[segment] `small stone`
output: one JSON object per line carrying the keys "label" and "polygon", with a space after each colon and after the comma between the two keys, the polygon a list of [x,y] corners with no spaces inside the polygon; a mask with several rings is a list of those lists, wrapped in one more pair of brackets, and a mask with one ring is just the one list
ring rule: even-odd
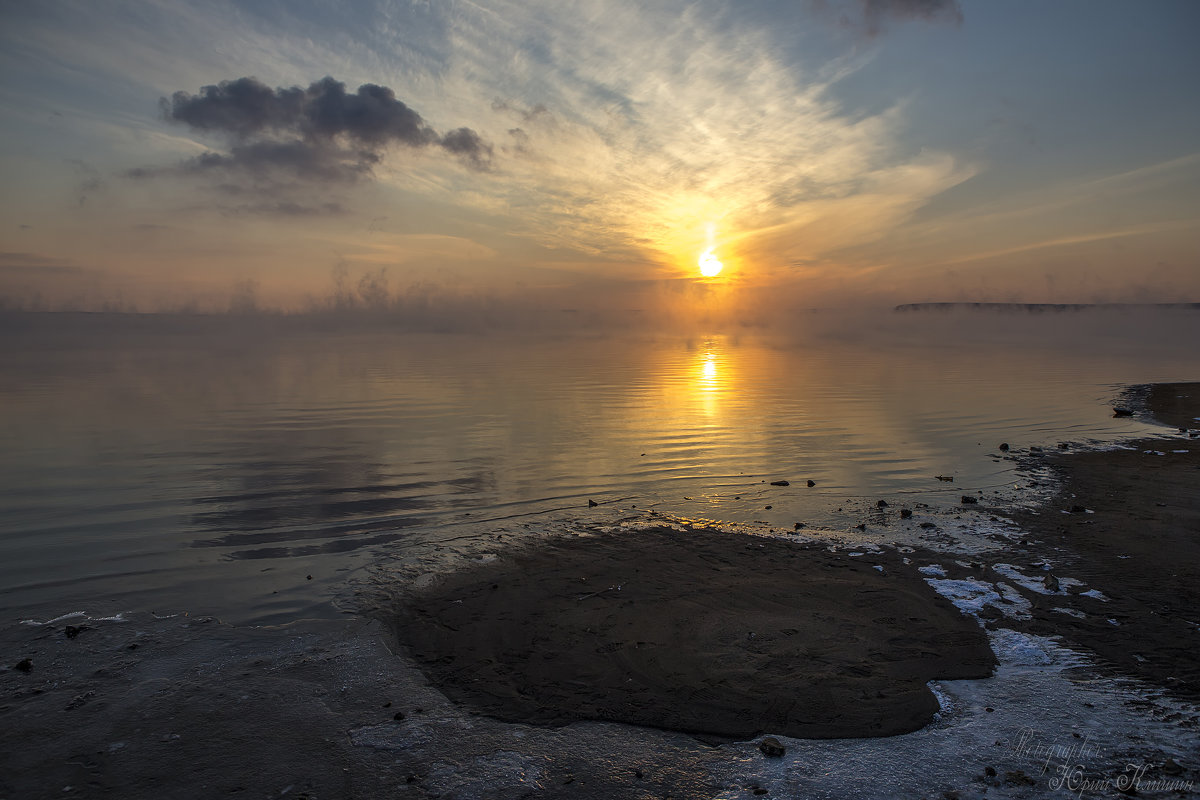
{"label": "small stone", "polygon": [[64,629],[65,636],[69,639],[74,639],[82,632],[91,629],[86,626],[79,626],[79,627],[68,625]]}
{"label": "small stone", "polygon": [[1184,770],[1182,766],[1169,757],[1168,757],[1163,765],[1162,770],[1165,774],[1175,776],[1182,774]]}
{"label": "small stone", "polygon": [[1009,452],[1010,448],[1009,444],[1005,442],[999,445],[998,449],[1003,452]]}
{"label": "small stone", "polygon": [[860,531],[865,531],[867,526],[866,527],[865,523],[861,523],[857,525],[856,524],[855,528]]}
{"label": "small stone", "polygon": [[923,522],[918,526],[924,529],[932,529],[936,528],[936,524],[929,522]]}
{"label": "small stone", "polygon": [[881,500],[877,501],[877,507],[880,508],[884,508],[888,507],[889,504],[884,500]]}
{"label": "small stone", "polygon": [[961,504],[977,504],[979,500],[975,497],[967,495],[961,496]]}
{"label": "small stone", "polygon": [[1076,504],[1071,506],[1070,513],[1086,513],[1087,509],[1085,506]]}
{"label": "small stone", "polygon": [[794,530],[799,530],[805,527],[805,523],[801,522],[796,522],[794,525]]}
{"label": "small stone", "polygon": [[771,757],[782,757],[785,753],[785,747],[774,737],[766,737],[760,742],[759,747],[760,751],[766,756]]}
{"label": "small stone", "polygon": [[640,780],[644,779],[644,772],[640,769],[636,769],[634,773],[636,779]]}
{"label": "small stone", "polygon": [[948,482],[953,482],[954,480],[953,476],[947,476],[939,475],[934,477],[939,481]]}
{"label": "small stone", "polygon": [[778,480],[771,483],[772,486],[776,486],[785,487],[790,486],[790,482],[786,480]]}
{"label": "small stone", "polygon": [[993,713],[995,709],[994,708],[989,706],[990,707],[985,707],[985,711],[988,713]]}
{"label": "small stone", "polygon": [[985,776],[991,778],[996,777],[997,773],[994,767],[990,766],[986,766],[984,772]]}
{"label": "small stone", "polygon": [[1113,417],[1132,417],[1134,412],[1130,409],[1122,407],[1113,407]]}
{"label": "small stone", "polygon": [[306,576],[306,580],[312,580],[313,578],[314,577],[310,574]]}
{"label": "small stone", "polygon": [[770,510],[774,507],[771,505],[767,505],[763,508],[765,508],[765,510]]}
{"label": "small stone", "polygon": [[1043,580],[1044,587],[1050,592],[1058,592],[1060,589],[1060,584],[1058,579],[1052,574],[1047,574]]}
{"label": "small stone", "polygon": [[394,714],[393,719],[395,721],[403,721],[406,717],[403,711],[398,711]]}
{"label": "small stone", "polygon": [[31,659],[25,658],[16,664],[14,668],[19,671],[26,673],[31,672],[33,664]]}
{"label": "small stone", "polygon": [[815,481],[811,480],[807,480],[807,486],[811,488],[815,486],[816,485]]}
{"label": "small stone", "polygon": [[900,513],[901,519],[910,519],[913,515],[912,510],[908,509],[901,509]]}
{"label": "small stone", "polygon": [[589,508],[596,507],[599,505],[595,500],[589,499],[588,502],[588,506]]}

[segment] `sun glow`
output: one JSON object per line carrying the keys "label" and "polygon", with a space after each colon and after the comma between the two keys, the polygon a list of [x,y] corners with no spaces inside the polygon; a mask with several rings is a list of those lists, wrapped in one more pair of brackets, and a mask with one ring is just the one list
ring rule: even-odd
{"label": "sun glow", "polygon": [[709,247],[701,256],[699,260],[699,269],[701,274],[705,277],[714,277],[722,271],[723,265],[716,257],[713,252],[713,248]]}

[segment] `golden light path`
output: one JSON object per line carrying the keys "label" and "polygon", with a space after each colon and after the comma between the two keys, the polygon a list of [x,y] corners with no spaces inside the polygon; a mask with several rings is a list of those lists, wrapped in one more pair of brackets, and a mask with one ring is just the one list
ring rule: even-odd
{"label": "golden light path", "polygon": [[709,247],[701,256],[699,260],[699,267],[701,274],[705,277],[714,277],[722,271],[723,265],[715,256],[713,252],[713,248]]}

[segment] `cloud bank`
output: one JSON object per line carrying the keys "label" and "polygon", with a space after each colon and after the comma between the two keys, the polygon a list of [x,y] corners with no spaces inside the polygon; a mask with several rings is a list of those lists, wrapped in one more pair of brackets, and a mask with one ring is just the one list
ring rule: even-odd
{"label": "cloud bank", "polygon": [[129,177],[142,178],[166,174],[226,173],[263,181],[277,175],[308,182],[353,182],[369,175],[391,145],[416,149],[439,148],[477,170],[486,170],[491,164],[493,149],[473,129],[462,127],[442,135],[428,125],[419,113],[398,99],[390,87],[367,83],[349,94],[345,84],[328,76],[306,87],[272,88],[249,76],[202,87],[198,93],[179,91],[160,101],[164,119],[202,133],[216,134],[227,140],[227,152],[208,151],[175,167],[144,167],[129,171]]}

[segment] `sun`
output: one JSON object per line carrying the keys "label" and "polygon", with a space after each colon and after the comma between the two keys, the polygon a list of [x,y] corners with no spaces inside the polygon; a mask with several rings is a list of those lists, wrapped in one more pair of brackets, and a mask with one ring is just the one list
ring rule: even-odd
{"label": "sun", "polygon": [[709,248],[701,256],[699,260],[699,269],[701,274],[705,277],[714,277],[722,271],[724,265],[713,255],[713,248]]}

